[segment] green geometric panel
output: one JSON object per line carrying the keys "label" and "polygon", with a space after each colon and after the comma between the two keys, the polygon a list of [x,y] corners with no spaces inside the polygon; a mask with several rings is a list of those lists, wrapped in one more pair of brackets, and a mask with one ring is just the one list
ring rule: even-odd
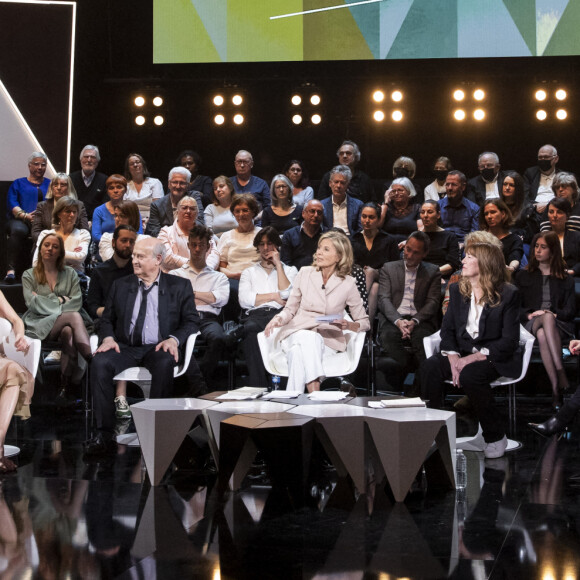
{"label": "green geometric panel", "polygon": [[458,0],[458,18],[457,23],[458,37],[457,41],[458,49],[458,57],[499,57],[532,56],[531,51],[522,36],[502,0],[487,0],[483,2],[474,2],[470,0]]}
{"label": "green geometric panel", "polygon": [[154,0],[153,11],[153,18],[155,23],[153,38],[153,63],[219,62],[221,59],[199,16],[189,0]]}
{"label": "green geometric panel", "polygon": [[[377,59],[380,58],[380,3],[374,3],[365,5],[352,7],[350,11],[367,43],[369,48],[373,54],[373,58]],[[359,0],[347,0],[347,4],[358,1]]]}
{"label": "green geometric panel", "polygon": [[270,16],[299,12],[303,10],[303,0],[228,0],[228,18],[227,25],[229,62],[291,61],[295,60],[299,61],[303,59],[302,41],[303,36],[302,17],[293,17],[271,20]]}
{"label": "green geometric panel", "polygon": [[537,55],[542,56],[563,14],[568,3],[568,0],[537,0],[536,5],[536,10],[537,30],[536,34],[537,42]]}
{"label": "green geometric panel", "polygon": [[528,47],[533,55],[536,56],[536,4],[535,0],[503,0],[505,5]]}
{"label": "green geometric panel", "polygon": [[390,2],[380,2],[380,58],[384,59],[388,58],[388,54],[413,3],[413,0],[391,0]]}
{"label": "green geometric panel", "polygon": [[[451,0],[444,2],[434,2],[430,0],[415,0],[404,21],[388,54],[388,58],[404,59],[409,58],[453,58],[457,56],[457,0]],[[444,26],[435,24],[436,23],[445,23]]]}
{"label": "green geometric panel", "polygon": [[580,36],[579,32],[580,14],[580,4],[576,1],[569,3],[562,15],[555,29],[547,46],[542,54],[544,56],[575,55],[580,55]]}
{"label": "green geometric panel", "polygon": [[[374,59],[373,54],[351,13],[350,9],[337,9],[333,10],[304,15],[304,33],[303,40],[305,61],[318,60],[359,60]],[[304,11],[345,4],[337,0],[304,0]]]}
{"label": "green geometric panel", "polygon": [[227,19],[227,10],[228,0],[212,0],[211,4],[205,0],[191,0],[191,1],[203,23],[204,27],[211,39],[216,49],[219,53],[222,61],[227,61],[227,30],[224,24]]}

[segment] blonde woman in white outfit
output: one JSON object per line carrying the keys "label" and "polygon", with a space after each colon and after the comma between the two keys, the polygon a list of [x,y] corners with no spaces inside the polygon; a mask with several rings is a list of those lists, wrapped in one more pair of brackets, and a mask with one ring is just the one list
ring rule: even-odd
{"label": "blonde woman in white outfit", "polygon": [[[276,339],[288,358],[289,375],[287,390],[320,390],[320,384],[325,379],[322,362],[325,351],[330,350],[344,352],[349,336],[342,331],[347,330],[355,332],[366,331],[370,328],[369,320],[354,278],[350,274],[353,263],[353,254],[350,242],[342,232],[330,231],[321,236],[312,266],[302,268],[294,280],[293,289],[283,311],[275,316],[265,328],[265,333],[268,337],[276,327],[282,327]],[[330,323],[318,322],[318,318],[325,315],[337,315],[337,319]],[[347,305],[353,321],[348,321],[342,317]]]}

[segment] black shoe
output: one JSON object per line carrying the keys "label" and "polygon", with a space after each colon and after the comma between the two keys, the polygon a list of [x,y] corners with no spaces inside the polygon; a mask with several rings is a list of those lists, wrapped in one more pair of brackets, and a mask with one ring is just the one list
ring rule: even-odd
{"label": "black shoe", "polygon": [[229,328],[225,331],[225,345],[227,349],[232,349],[244,336],[244,327],[242,324],[238,324],[232,323]]}
{"label": "black shoe", "polygon": [[566,429],[566,425],[555,416],[540,424],[528,423],[528,425],[532,430],[541,435],[547,437],[560,433]]}
{"label": "black shoe", "polygon": [[357,397],[357,394],[355,386],[349,381],[346,379],[342,379],[340,383],[340,391],[347,392],[350,397]]}
{"label": "black shoe", "polygon": [[104,434],[100,431],[98,434],[84,443],[85,456],[90,457],[111,455],[115,453],[117,449],[117,444],[112,434]]}

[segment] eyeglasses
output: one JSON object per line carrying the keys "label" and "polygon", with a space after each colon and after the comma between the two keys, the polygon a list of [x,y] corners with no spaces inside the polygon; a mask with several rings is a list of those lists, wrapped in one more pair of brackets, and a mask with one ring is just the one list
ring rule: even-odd
{"label": "eyeglasses", "polygon": [[247,165],[251,163],[251,161],[249,160],[235,160],[235,165]]}
{"label": "eyeglasses", "polygon": [[191,206],[182,206],[178,209],[181,211],[186,212],[197,212],[197,207]]}
{"label": "eyeglasses", "polygon": [[187,186],[187,182],[185,181],[175,181],[173,180],[169,182],[170,184],[171,185],[175,187],[185,187]]}

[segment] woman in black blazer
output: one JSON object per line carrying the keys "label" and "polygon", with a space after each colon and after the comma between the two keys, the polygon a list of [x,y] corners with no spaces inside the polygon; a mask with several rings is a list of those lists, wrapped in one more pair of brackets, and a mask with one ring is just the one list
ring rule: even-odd
{"label": "woman in black blazer", "polygon": [[500,376],[516,377],[521,373],[522,355],[519,345],[519,294],[516,287],[508,283],[508,275],[502,252],[489,232],[474,232],[466,236],[462,275],[458,283],[449,285],[450,302],[442,323],[440,352],[427,359],[421,369],[423,398],[429,399],[429,407],[437,408],[441,406],[446,380],[451,380],[456,388],[462,387],[472,404],[481,425],[486,446],[484,453],[487,458],[502,457],[507,446],[504,423],[496,408],[490,383]]}
{"label": "woman in black blazer", "polygon": [[543,363],[551,383],[553,394],[553,406],[558,409],[562,403],[561,391],[567,389],[569,385],[562,363],[562,339],[567,343],[574,336],[575,296],[575,287],[573,278],[566,273],[566,266],[563,260],[558,235],[554,232],[543,232],[535,236],[532,242],[528,267],[517,273],[515,280],[521,294],[520,320],[522,325],[537,338]]}

